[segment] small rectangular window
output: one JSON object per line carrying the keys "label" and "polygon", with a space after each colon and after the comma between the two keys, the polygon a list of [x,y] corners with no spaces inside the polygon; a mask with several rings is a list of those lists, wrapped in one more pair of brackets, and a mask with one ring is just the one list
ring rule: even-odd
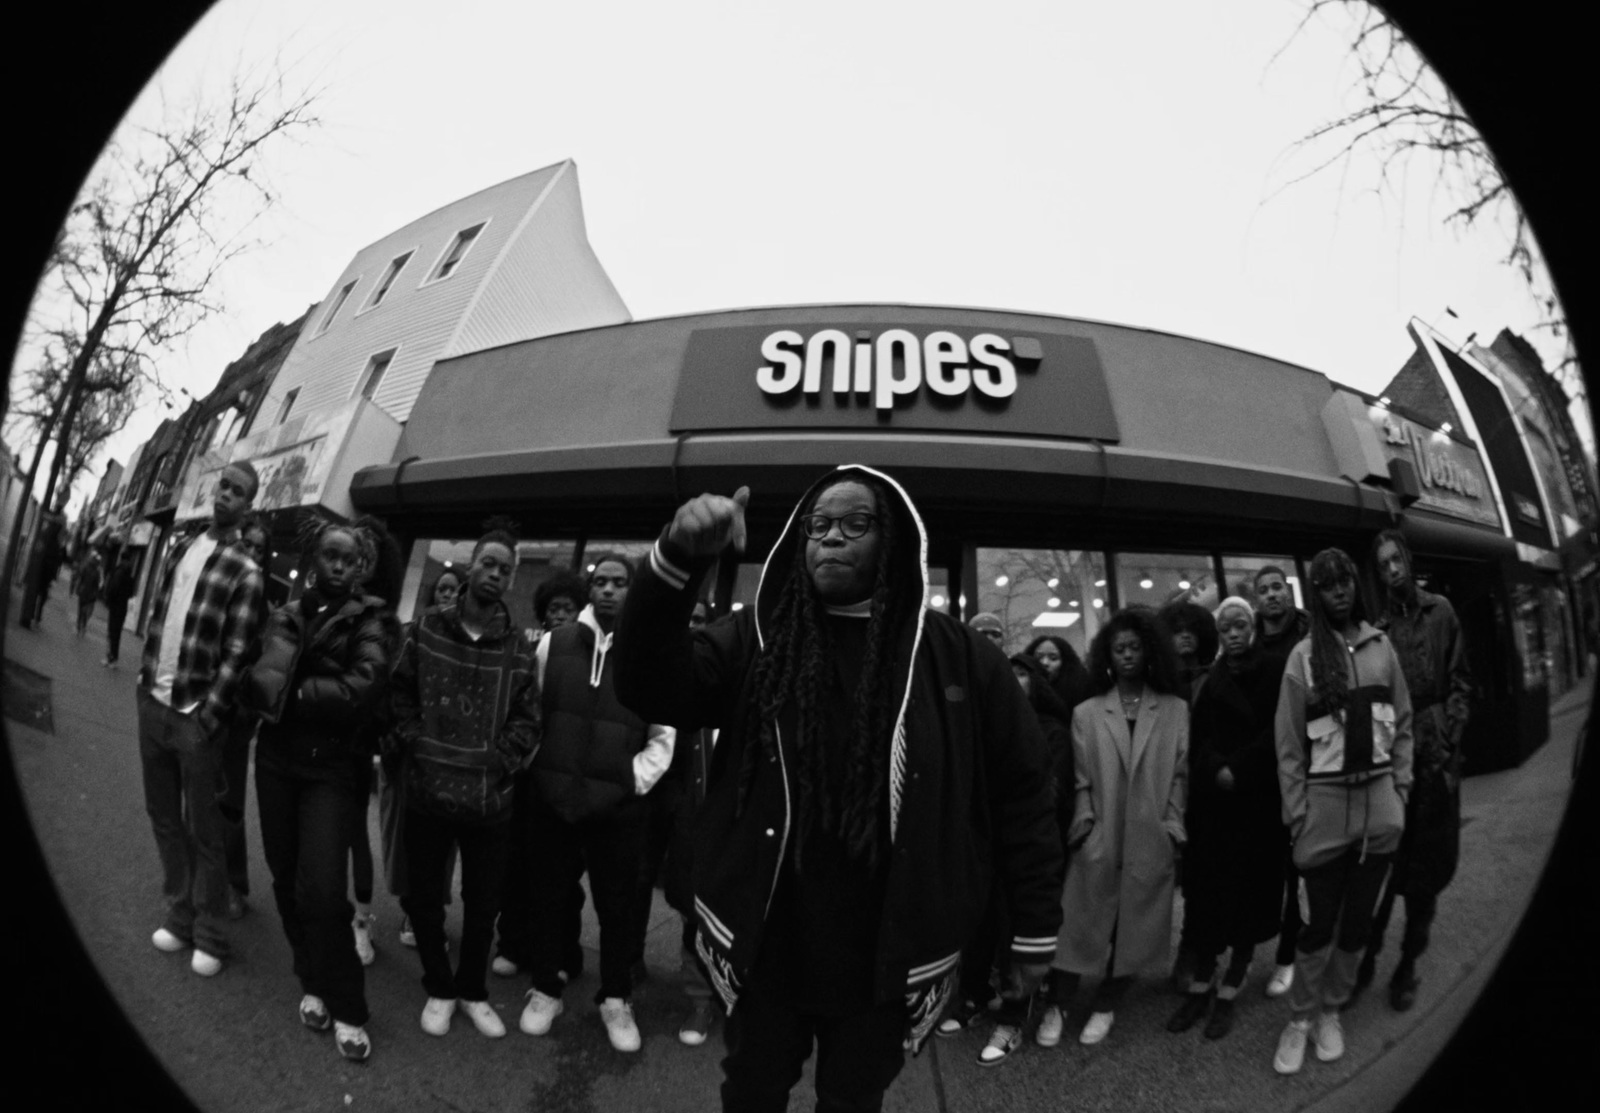
{"label": "small rectangular window", "polygon": [[291,410],[297,399],[300,388],[297,387],[288,392],[284,399],[278,415],[277,423],[282,425],[287,419]]}
{"label": "small rectangular window", "polygon": [[429,281],[447,277],[455,271],[470,248],[485,226],[486,221],[465,229],[457,234],[449,249],[434,270]]}
{"label": "small rectangular window", "polygon": [[390,349],[372,356],[369,360],[362,379],[361,396],[366,399],[372,400],[398,349]]}
{"label": "small rectangular window", "polygon": [[413,252],[408,251],[392,259],[370,298],[365,308],[372,308],[381,304],[398,276],[412,256]]}
{"label": "small rectangular window", "polygon": [[353,280],[340,289],[318,327],[317,336],[326,332],[355,287],[357,281]]}

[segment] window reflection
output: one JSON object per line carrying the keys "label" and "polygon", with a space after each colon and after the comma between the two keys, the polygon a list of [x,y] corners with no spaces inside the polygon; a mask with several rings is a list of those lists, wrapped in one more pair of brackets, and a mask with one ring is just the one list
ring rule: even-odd
{"label": "window reflection", "polygon": [[1120,601],[1123,606],[1141,605],[1159,609],[1170,603],[1186,599],[1208,609],[1214,609],[1221,600],[1210,554],[1117,553],[1116,558],[1116,575]]}
{"label": "window reflection", "polygon": [[1284,577],[1293,594],[1296,608],[1306,608],[1295,560],[1292,556],[1245,556],[1224,554],[1223,561],[1225,584],[1225,595],[1237,595],[1247,600],[1253,607],[1257,605],[1254,585],[1258,572],[1264,567],[1276,567],[1284,573]]}
{"label": "window reflection", "polygon": [[1009,654],[1021,651],[1038,635],[1048,633],[1063,637],[1081,656],[1110,611],[1103,553],[1072,550],[977,548],[976,553],[978,600],[971,613],[986,612],[996,614],[1004,624],[1006,635],[1004,647]]}

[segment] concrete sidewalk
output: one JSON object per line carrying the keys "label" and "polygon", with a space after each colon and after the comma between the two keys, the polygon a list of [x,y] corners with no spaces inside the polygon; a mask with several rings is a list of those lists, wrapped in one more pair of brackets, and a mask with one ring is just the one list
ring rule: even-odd
{"label": "concrete sidewalk", "polygon": [[[567,1010],[547,1039],[526,1038],[514,1028],[526,982],[491,978],[491,999],[512,1031],[504,1041],[486,1041],[462,1018],[443,1040],[426,1036],[416,1022],[423,1002],[417,958],[395,942],[400,909],[378,884],[378,961],[367,973],[374,1057],[364,1068],[343,1063],[327,1040],[304,1031],[294,1016],[299,997],[260,853],[253,790],[248,809],[253,911],[235,926],[237,956],[218,979],[194,978],[182,957],[157,954],[147,940],[159,917],[158,866],[142,802],[132,687],[140,642],[125,634],[121,671],[104,670],[104,609],[79,641],[63,600],[50,602],[41,631],[7,630],[7,656],[53,682],[54,735],[6,722],[18,778],[62,899],[113,995],[169,1071],[202,1108],[221,1110],[369,1109],[670,1111],[718,1108],[720,1029],[705,1048],[686,1049],[675,1038],[684,1003],[676,981],[678,920],[657,898],[646,954],[652,977],[635,998],[644,1051],[625,1057],[609,1048],[594,1005],[597,933],[590,909],[584,928],[588,972],[566,996]],[[933,1042],[903,1072],[885,1103],[889,1110],[1266,1109],[1366,1110],[1389,1106],[1411,1085],[1455,1029],[1503,953],[1539,878],[1569,792],[1573,747],[1590,699],[1588,685],[1555,703],[1550,741],[1517,769],[1467,780],[1463,790],[1462,865],[1443,897],[1417,1006],[1406,1015],[1390,1012],[1382,988],[1397,951],[1387,949],[1374,991],[1346,1015],[1348,1054],[1334,1065],[1309,1059],[1300,1076],[1279,1078],[1269,1064],[1288,1007],[1261,994],[1270,965],[1269,946],[1260,948],[1233,1033],[1221,1042],[1167,1034],[1163,1026],[1177,999],[1159,984],[1136,983],[1104,1044],[1085,1049],[1075,1039],[1083,1011],[1073,1014],[1062,1046],[1044,1051],[1032,1043],[993,1070],[975,1064],[987,1029]],[[790,1109],[812,1108],[809,1067]],[[451,907],[450,931],[459,932],[459,902]],[[374,808],[369,838],[379,847]]]}

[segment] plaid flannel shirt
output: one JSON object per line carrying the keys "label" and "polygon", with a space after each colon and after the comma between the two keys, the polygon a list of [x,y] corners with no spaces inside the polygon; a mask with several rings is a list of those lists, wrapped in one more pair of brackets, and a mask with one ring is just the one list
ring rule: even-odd
{"label": "plaid flannel shirt", "polygon": [[[220,541],[204,566],[189,606],[172,689],[171,706],[180,709],[201,700],[214,723],[226,722],[232,715],[237,685],[259,647],[263,592],[262,575],[246,554],[235,546],[236,534]],[[199,534],[175,545],[163,568],[158,594],[151,611],[139,680],[140,687],[148,691],[155,682],[173,579],[177,567]]]}

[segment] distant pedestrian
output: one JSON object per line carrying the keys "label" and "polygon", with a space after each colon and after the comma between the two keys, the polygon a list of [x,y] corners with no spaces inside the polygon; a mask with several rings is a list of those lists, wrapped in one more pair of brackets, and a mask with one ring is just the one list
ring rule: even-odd
{"label": "distant pedestrian", "polygon": [[[1206,1038],[1220,1039],[1233,1028],[1235,1001],[1247,975],[1256,945],[1279,934],[1282,890],[1281,845],[1284,839],[1274,732],[1283,661],[1254,650],[1254,610],[1245,599],[1233,595],[1220,604],[1215,621],[1223,653],[1198,687],[1191,706],[1189,793],[1184,821],[1189,840],[1184,855],[1185,934],[1193,940],[1195,959],[1182,1004],[1167,1023],[1168,1031],[1182,1032],[1204,1018]],[[1228,966],[1217,981],[1219,960],[1223,950],[1231,950]]]}
{"label": "distant pedestrian", "polygon": [[346,1059],[365,1061],[371,1053],[362,964],[351,930],[352,908],[347,896],[347,863],[354,824],[363,816],[372,754],[363,743],[363,726],[384,693],[396,631],[389,603],[360,589],[377,560],[374,536],[360,521],[351,526],[322,520],[305,536],[315,582],[300,598],[273,611],[264,636],[262,652],[246,683],[247,705],[262,715],[256,775],[263,850],[273,877],[273,892],[303,993],[298,1019],[313,1031],[335,1030],[337,1051]]}
{"label": "distant pedestrian", "polygon": [[1276,712],[1275,735],[1283,819],[1290,828],[1306,911],[1296,951],[1296,974],[1289,993],[1293,1017],[1281,1034],[1274,1060],[1274,1070],[1287,1075],[1301,1070],[1309,1036],[1320,1061],[1334,1061],[1345,1053],[1340,1008],[1349,1000],[1369,936],[1373,914],[1405,825],[1404,811],[1413,776],[1412,710],[1405,677],[1389,639],[1363,618],[1353,561],[1342,550],[1328,549],[1316,554],[1310,569],[1313,590],[1311,635],[1297,644],[1287,661]]}
{"label": "distant pedestrian", "polygon": [[1103,973],[1079,1042],[1095,1045],[1108,1035],[1117,1008],[1135,974],[1168,973],[1178,856],[1187,838],[1184,817],[1188,767],[1188,709],[1178,691],[1171,645],[1151,610],[1126,607],[1100,628],[1091,647],[1087,673],[1101,694],[1077,705],[1072,720],[1077,805],[1067,841],[1075,848],[1067,870],[1062,902],[1064,915],[1051,1004],[1040,1024],[1041,1043],[1059,1035],[1061,1021],[1083,975]]}
{"label": "distant pedestrian", "polygon": [[102,663],[109,668],[116,668],[119,660],[120,644],[131,598],[135,590],[135,566],[138,555],[131,549],[125,547],[107,578],[105,588],[107,607],[107,654]]}
{"label": "distant pedestrian", "polygon": [[[1295,594],[1283,569],[1275,565],[1266,565],[1257,570],[1253,581],[1257,609],[1254,649],[1265,659],[1275,659],[1286,664],[1289,653],[1310,631],[1310,613],[1295,606]],[[1280,923],[1274,970],[1266,985],[1266,996],[1278,997],[1289,991],[1294,978],[1296,945],[1302,925],[1299,895],[1299,873],[1294,865],[1290,838],[1286,834],[1282,846],[1284,882]]]}
{"label": "distant pedestrian", "polygon": [[77,573],[75,589],[78,603],[76,633],[79,638],[84,637],[102,586],[102,562],[98,552],[90,548],[85,555]]}
{"label": "distant pedestrian", "polygon": [[203,533],[175,544],[165,562],[152,608],[137,691],[141,759],[146,806],[162,863],[166,916],[151,940],[160,951],[175,952],[193,944],[191,970],[208,977],[221,971],[229,949],[225,925],[229,893],[225,853],[225,825],[217,797],[224,786],[222,763],[225,735],[235,713],[237,684],[258,648],[262,573],[237,543],[237,524],[255,496],[259,482],[254,468],[240,461],[223,468],[216,487],[211,524]]}
{"label": "distant pedestrian", "polygon": [[[517,540],[508,529],[493,528],[476,542],[464,589],[452,605],[423,612],[406,634],[391,681],[393,725],[386,742],[399,756],[405,777],[403,835],[408,870],[407,892],[400,902],[415,932],[427,998],[420,1024],[429,1035],[445,1036],[458,1004],[484,1037],[503,1037],[505,1026],[488,1000],[486,977],[509,844],[513,773],[524,764],[539,739],[539,710],[533,641],[515,626],[503,597],[515,574]],[[462,878],[463,925],[459,958],[452,971],[445,940],[446,863],[453,847],[459,850]]]}
{"label": "distant pedestrian", "polygon": [[49,589],[57,577],[64,558],[62,535],[65,529],[65,517],[59,508],[55,511],[43,511],[40,515],[24,576],[24,594],[18,624],[25,629],[31,629],[41,621]]}
{"label": "distant pedestrian", "polygon": [[1408,1011],[1415,1002],[1419,981],[1415,964],[1427,947],[1439,895],[1452,879],[1459,861],[1461,740],[1469,715],[1472,684],[1461,625],[1449,600],[1417,586],[1410,549],[1400,532],[1386,529],[1374,542],[1374,559],[1384,590],[1384,608],[1376,625],[1388,635],[1398,657],[1412,704],[1414,741],[1413,787],[1406,801],[1405,829],[1395,860],[1393,875],[1377,910],[1365,956],[1356,976],[1358,988],[1370,984],[1396,897],[1404,898],[1406,921],[1397,964],[1389,986],[1390,1005],[1397,1011]]}

